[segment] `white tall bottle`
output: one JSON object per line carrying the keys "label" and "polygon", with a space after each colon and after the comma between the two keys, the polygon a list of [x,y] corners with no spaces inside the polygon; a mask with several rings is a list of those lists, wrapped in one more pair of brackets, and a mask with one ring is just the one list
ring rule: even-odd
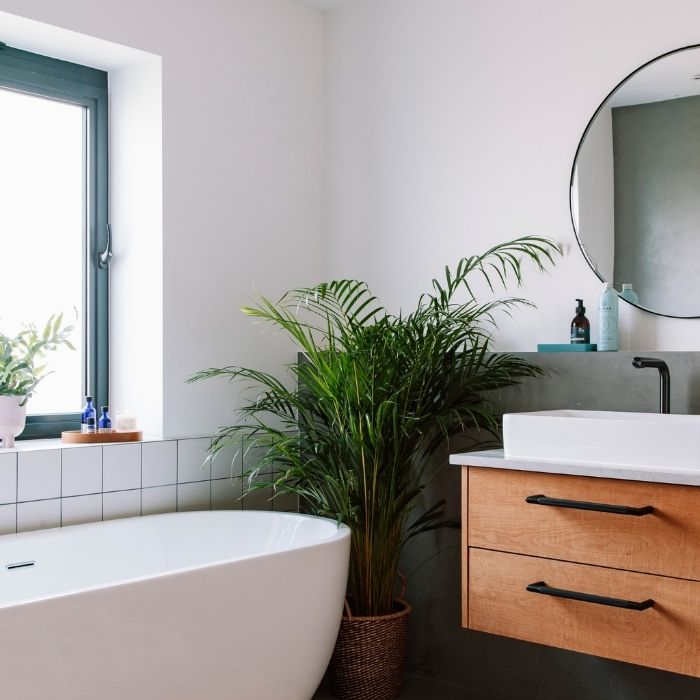
{"label": "white tall bottle", "polygon": [[631,283],[623,283],[622,290],[620,294],[621,298],[625,299],[630,302],[635,304],[639,304],[639,299],[637,293],[635,292]]}
{"label": "white tall bottle", "polygon": [[597,347],[598,351],[618,351],[618,296],[617,292],[610,283],[606,283],[605,287],[600,296],[599,303],[599,330]]}

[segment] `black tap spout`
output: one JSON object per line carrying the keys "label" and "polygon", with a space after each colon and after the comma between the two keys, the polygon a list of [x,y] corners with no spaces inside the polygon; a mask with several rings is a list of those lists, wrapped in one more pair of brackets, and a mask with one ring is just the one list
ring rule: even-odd
{"label": "black tap spout", "polygon": [[658,369],[660,378],[660,413],[670,413],[670,373],[666,362],[657,358],[639,357],[634,357],[632,365],[636,368],[654,368]]}

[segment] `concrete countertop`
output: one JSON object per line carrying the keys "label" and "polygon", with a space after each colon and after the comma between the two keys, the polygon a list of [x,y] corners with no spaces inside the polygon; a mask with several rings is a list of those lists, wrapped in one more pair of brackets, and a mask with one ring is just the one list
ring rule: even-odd
{"label": "concrete countertop", "polygon": [[572,475],[640,481],[700,486],[700,470],[668,468],[662,466],[654,467],[613,466],[601,464],[566,463],[538,460],[506,458],[503,449],[453,454],[450,457],[450,464],[461,466],[469,466]]}

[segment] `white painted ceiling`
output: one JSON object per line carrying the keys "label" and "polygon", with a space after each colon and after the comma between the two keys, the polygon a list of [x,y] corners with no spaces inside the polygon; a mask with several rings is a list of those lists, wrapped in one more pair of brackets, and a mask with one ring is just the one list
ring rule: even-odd
{"label": "white painted ceiling", "polygon": [[345,5],[347,5],[358,0],[295,0],[298,2],[323,11],[327,11],[335,9]]}

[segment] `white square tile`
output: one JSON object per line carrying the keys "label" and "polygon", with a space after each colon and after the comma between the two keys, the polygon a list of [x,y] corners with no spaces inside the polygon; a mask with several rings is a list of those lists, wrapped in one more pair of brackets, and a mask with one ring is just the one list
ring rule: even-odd
{"label": "white square tile", "polygon": [[177,499],[176,485],[170,485],[161,487],[145,488],[142,491],[142,515],[146,515],[159,513],[176,512],[176,497]]}
{"label": "white square tile", "polygon": [[55,499],[17,503],[17,532],[21,532],[49,528],[59,527],[61,520],[61,499],[57,498]]}
{"label": "white square tile", "polygon": [[211,471],[211,479],[217,479],[230,478],[240,476],[242,472],[242,456],[241,443],[239,439],[236,445],[227,446],[223,448],[213,457]]}
{"label": "white square tile", "polygon": [[120,518],[139,516],[141,515],[141,489],[134,489],[136,490],[119,491],[103,494],[103,520],[108,520]]}
{"label": "white square tile", "polygon": [[173,484],[177,483],[177,441],[157,441],[142,443],[142,484],[144,488],[154,486]]}
{"label": "white square tile", "polygon": [[62,525],[64,526],[92,522],[97,522],[102,520],[102,494],[94,494],[71,497],[62,499]]}
{"label": "white square tile", "polygon": [[58,498],[61,493],[61,450],[48,450],[21,452],[17,452],[18,466],[18,501],[32,501],[42,499]]}
{"label": "white square tile", "polygon": [[209,510],[211,502],[210,495],[211,488],[210,481],[208,481],[178,484],[177,491],[177,507],[178,511]]}
{"label": "white square tile", "polygon": [[102,445],[85,447],[62,450],[62,493],[64,497],[69,496],[102,493]]}
{"label": "white square tile", "polygon": [[16,533],[17,523],[17,507],[15,503],[11,504],[0,506],[0,535]]}
{"label": "white square tile", "polygon": [[17,499],[17,453],[5,453],[0,455],[0,503],[14,503]]}
{"label": "white square tile", "polygon": [[177,463],[178,467],[177,476],[178,483],[203,481],[211,479],[211,466],[209,460],[207,460],[207,451],[211,442],[209,438],[197,438],[193,439],[183,439],[177,441],[178,448]]}
{"label": "white square tile", "polygon": [[236,478],[214,479],[211,482],[211,510],[239,510],[243,507],[240,500],[241,492],[241,477]]}
{"label": "white square tile", "polygon": [[141,488],[141,443],[120,445],[104,445],[103,450],[103,491],[108,492]]}

